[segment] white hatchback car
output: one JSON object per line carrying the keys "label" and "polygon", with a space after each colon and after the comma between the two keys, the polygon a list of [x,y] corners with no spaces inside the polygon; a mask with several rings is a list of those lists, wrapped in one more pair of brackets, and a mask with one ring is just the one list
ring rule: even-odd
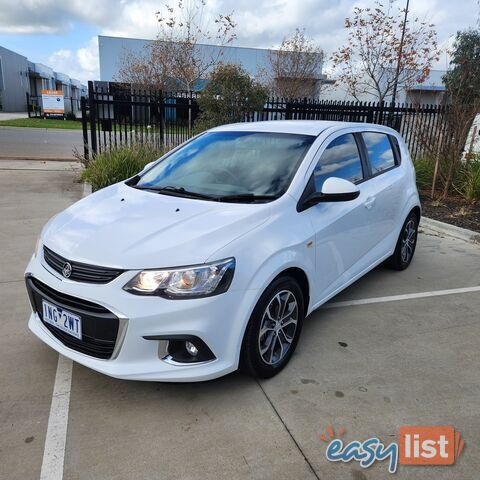
{"label": "white hatchback car", "polygon": [[102,373],[118,378],[160,381],[194,381],[212,379],[236,370],[241,365],[258,377],[271,377],[286,365],[295,350],[305,316],[386,259],[395,270],[407,268],[415,251],[420,208],[413,166],[403,139],[393,129],[369,124],[314,121],[273,121],[227,125],[213,129],[197,136],[151,164],[134,177],[101,190],[85,198],[54,217],[45,225],[25,275],[33,312],[28,325],[37,336],[61,354]]}

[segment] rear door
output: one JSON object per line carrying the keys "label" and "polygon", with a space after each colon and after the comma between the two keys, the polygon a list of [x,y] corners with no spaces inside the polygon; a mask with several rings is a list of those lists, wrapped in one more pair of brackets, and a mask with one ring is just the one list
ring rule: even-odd
{"label": "rear door", "polygon": [[372,193],[371,221],[376,225],[377,233],[377,245],[373,252],[377,258],[388,253],[395,244],[398,232],[398,227],[401,222],[400,216],[404,205],[404,191],[406,187],[404,183],[404,173],[400,167],[400,157],[395,138],[383,132],[365,131],[361,133],[370,172],[370,178],[367,182]]}

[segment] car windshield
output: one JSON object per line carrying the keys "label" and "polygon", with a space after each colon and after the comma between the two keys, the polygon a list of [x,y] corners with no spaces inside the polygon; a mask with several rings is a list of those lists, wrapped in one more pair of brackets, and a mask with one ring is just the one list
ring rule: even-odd
{"label": "car windshield", "polygon": [[314,140],[315,136],[279,133],[225,131],[205,133],[166,157],[152,169],[140,175],[134,187],[169,194],[224,201],[267,201],[281,196],[287,189],[305,154]]}

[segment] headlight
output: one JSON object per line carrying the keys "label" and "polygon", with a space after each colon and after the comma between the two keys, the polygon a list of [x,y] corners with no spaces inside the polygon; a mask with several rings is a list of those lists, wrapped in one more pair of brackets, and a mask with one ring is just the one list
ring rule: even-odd
{"label": "headlight", "polygon": [[133,294],[142,295],[155,295],[173,299],[206,297],[223,293],[228,290],[232,280],[235,267],[235,258],[230,258],[221,261],[195,266],[170,269],[146,270],[139,273],[122,288],[127,291]]}

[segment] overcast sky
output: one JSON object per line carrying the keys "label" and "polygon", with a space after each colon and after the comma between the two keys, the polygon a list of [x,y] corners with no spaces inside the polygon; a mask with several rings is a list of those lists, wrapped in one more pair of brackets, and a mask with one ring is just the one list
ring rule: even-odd
{"label": "overcast sky", "polygon": [[[97,34],[141,38],[155,38],[158,28],[154,14],[164,2],[144,0],[0,0],[0,45],[27,56],[30,60],[47,64],[57,70],[84,81],[98,77],[98,57]],[[226,13],[233,11],[237,26],[237,39],[233,45],[269,48],[279,46],[283,37],[298,27],[303,28],[329,55],[345,41],[344,18],[349,15],[355,5],[362,6],[373,5],[374,0],[349,1],[345,0],[207,0],[207,12]],[[462,30],[477,23],[479,12],[479,0],[410,0],[411,15],[429,20],[436,25],[440,46],[448,46],[457,30]],[[436,68],[446,69],[447,58],[444,54]]]}

